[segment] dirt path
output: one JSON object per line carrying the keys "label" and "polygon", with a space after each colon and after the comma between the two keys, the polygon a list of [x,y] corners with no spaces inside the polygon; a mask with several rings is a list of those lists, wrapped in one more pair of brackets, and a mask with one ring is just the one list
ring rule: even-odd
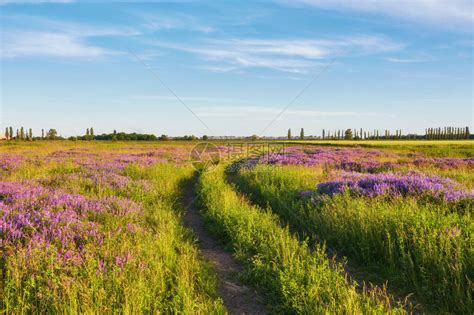
{"label": "dirt path", "polygon": [[212,238],[204,227],[204,222],[195,204],[194,182],[186,188],[184,199],[184,204],[186,208],[184,216],[184,222],[187,227],[192,229],[197,237],[200,250],[205,259],[213,265],[219,280],[218,293],[222,298],[227,309],[232,314],[267,314],[266,310],[262,303],[263,299],[251,288],[239,282],[237,275],[242,271],[242,267],[236,262],[232,255],[225,251],[222,245]]}

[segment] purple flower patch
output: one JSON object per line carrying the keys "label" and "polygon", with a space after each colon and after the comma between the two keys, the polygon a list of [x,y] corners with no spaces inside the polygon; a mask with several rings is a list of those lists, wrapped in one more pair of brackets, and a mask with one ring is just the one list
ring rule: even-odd
{"label": "purple flower patch", "polygon": [[432,177],[417,173],[404,174],[396,173],[381,173],[362,176],[358,173],[352,178],[348,176],[342,179],[321,183],[317,185],[316,191],[320,194],[333,195],[346,192],[347,191],[354,195],[372,197],[387,195],[388,196],[422,196],[426,195],[443,199],[447,201],[456,201],[462,199],[474,199],[474,192],[466,190],[458,183],[451,179],[439,177]]}

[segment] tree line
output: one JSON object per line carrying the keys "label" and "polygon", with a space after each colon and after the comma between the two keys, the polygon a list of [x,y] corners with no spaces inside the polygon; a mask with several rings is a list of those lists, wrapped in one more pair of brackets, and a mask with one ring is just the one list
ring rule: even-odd
{"label": "tree line", "polygon": [[[385,130],[382,132],[378,130],[363,130],[363,128],[357,129],[342,129],[330,130],[322,129],[322,133],[321,136],[310,136],[309,139],[334,140],[418,140],[451,140],[470,139],[471,137],[469,127],[440,127],[438,128],[427,128],[425,131],[425,135],[409,134],[403,134],[401,129],[395,130],[395,132],[389,130]],[[288,129],[287,136],[287,140],[294,140],[291,129]],[[301,128],[299,138],[297,139],[304,140],[305,138],[304,128]]]}
{"label": "tree line", "polygon": [[32,127],[27,130],[23,127],[17,128],[15,134],[12,126],[9,127],[6,127],[5,132],[5,139],[10,140],[26,140],[30,141],[34,140],[45,139],[54,140],[58,138],[58,134],[56,130],[57,129],[49,129],[45,135],[45,131],[43,128],[41,131],[41,137],[34,137],[33,134]]}
{"label": "tree line", "polygon": [[425,131],[425,135],[426,139],[431,140],[450,140],[465,139],[469,139],[470,135],[469,127],[462,128],[456,127],[439,127],[437,128],[427,128]]}
{"label": "tree line", "polygon": [[[436,128],[425,128],[425,135],[409,134],[403,134],[401,129],[393,131],[385,130],[382,132],[378,130],[348,129],[342,129],[330,130],[322,129],[322,136],[305,136],[304,128],[300,129],[299,137],[293,137],[291,129],[288,129],[287,136],[288,140],[300,139],[341,140],[457,140],[473,138],[468,127],[440,127]],[[29,141],[36,140],[86,140],[84,141],[97,140],[126,141],[148,141],[183,140],[187,141],[201,139],[192,135],[187,135],[179,137],[170,137],[164,134],[160,136],[152,134],[129,133],[113,131],[112,133],[96,135],[94,131],[93,127],[87,128],[84,135],[80,136],[74,136],[66,138],[59,136],[57,130],[52,128],[47,131],[41,128],[41,136],[34,137],[32,128],[27,129],[23,127],[16,129],[16,133],[12,126],[5,128],[5,138],[8,140],[25,140]],[[258,136],[254,135],[250,137],[246,137],[246,139],[257,140]],[[209,136],[205,135],[200,138],[205,141],[208,140]]]}
{"label": "tree line", "polygon": [[[10,140],[82,140],[86,141],[95,140],[129,141],[166,141],[171,139],[188,141],[193,140],[198,140],[199,137],[192,135],[186,135],[179,137],[170,137],[164,134],[157,136],[153,134],[129,133],[113,131],[112,133],[96,135],[93,127],[87,128],[84,135],[80,136],[73,136],[66,138],[59,135],[56,129],[50,129],[47,131],[41,128],[41,136],[33,136],[33,131],[30,127],[27,132],[24,127],[17,128],[15,134],[13,127],[7,127],[5,130],[5,139]],[[204,135],[202,139],[207,141],[208,136]]]}

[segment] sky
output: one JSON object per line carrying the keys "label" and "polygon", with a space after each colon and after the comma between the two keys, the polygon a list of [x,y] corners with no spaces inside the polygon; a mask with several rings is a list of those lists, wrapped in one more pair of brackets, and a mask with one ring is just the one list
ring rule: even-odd
{"label": "sky", "polygon": [[290,127],[295,135],[304,127],[306,135],[320,135],[323,129],[361,128],[423,133],[425,128],[443,126],[473,127],[473,46],[473,2],[469,0],[365,0],[221,1],[162,2],[118,1],[18,1],[0,0],[0,92],[0,122],[2,130],[7,126],[31,128],[37,136],[42,129],[56,128],[61,136],[82,135],[87,127],[94,127],[96,134],[117,131],[177,135],[239,135],[284,136]]}

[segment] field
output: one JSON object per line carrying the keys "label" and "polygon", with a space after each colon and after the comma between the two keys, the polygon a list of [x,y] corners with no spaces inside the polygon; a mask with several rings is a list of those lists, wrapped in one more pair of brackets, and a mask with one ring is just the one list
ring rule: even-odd
{"label": "field", "polygon": [[198,142],[28,141],[4,141],[0,146],[0,314],[45,313],[155,313],[218,314],[247,312],[297,314],[399,314],[407,313],[474,314],[474,222],[472,217],[474,202],[474,143],[467,141],[295,141],[278,150],[244,156],[231,154],[225,142],[209,146],[222,156],[218,163],[194,163],[193,148]]}

